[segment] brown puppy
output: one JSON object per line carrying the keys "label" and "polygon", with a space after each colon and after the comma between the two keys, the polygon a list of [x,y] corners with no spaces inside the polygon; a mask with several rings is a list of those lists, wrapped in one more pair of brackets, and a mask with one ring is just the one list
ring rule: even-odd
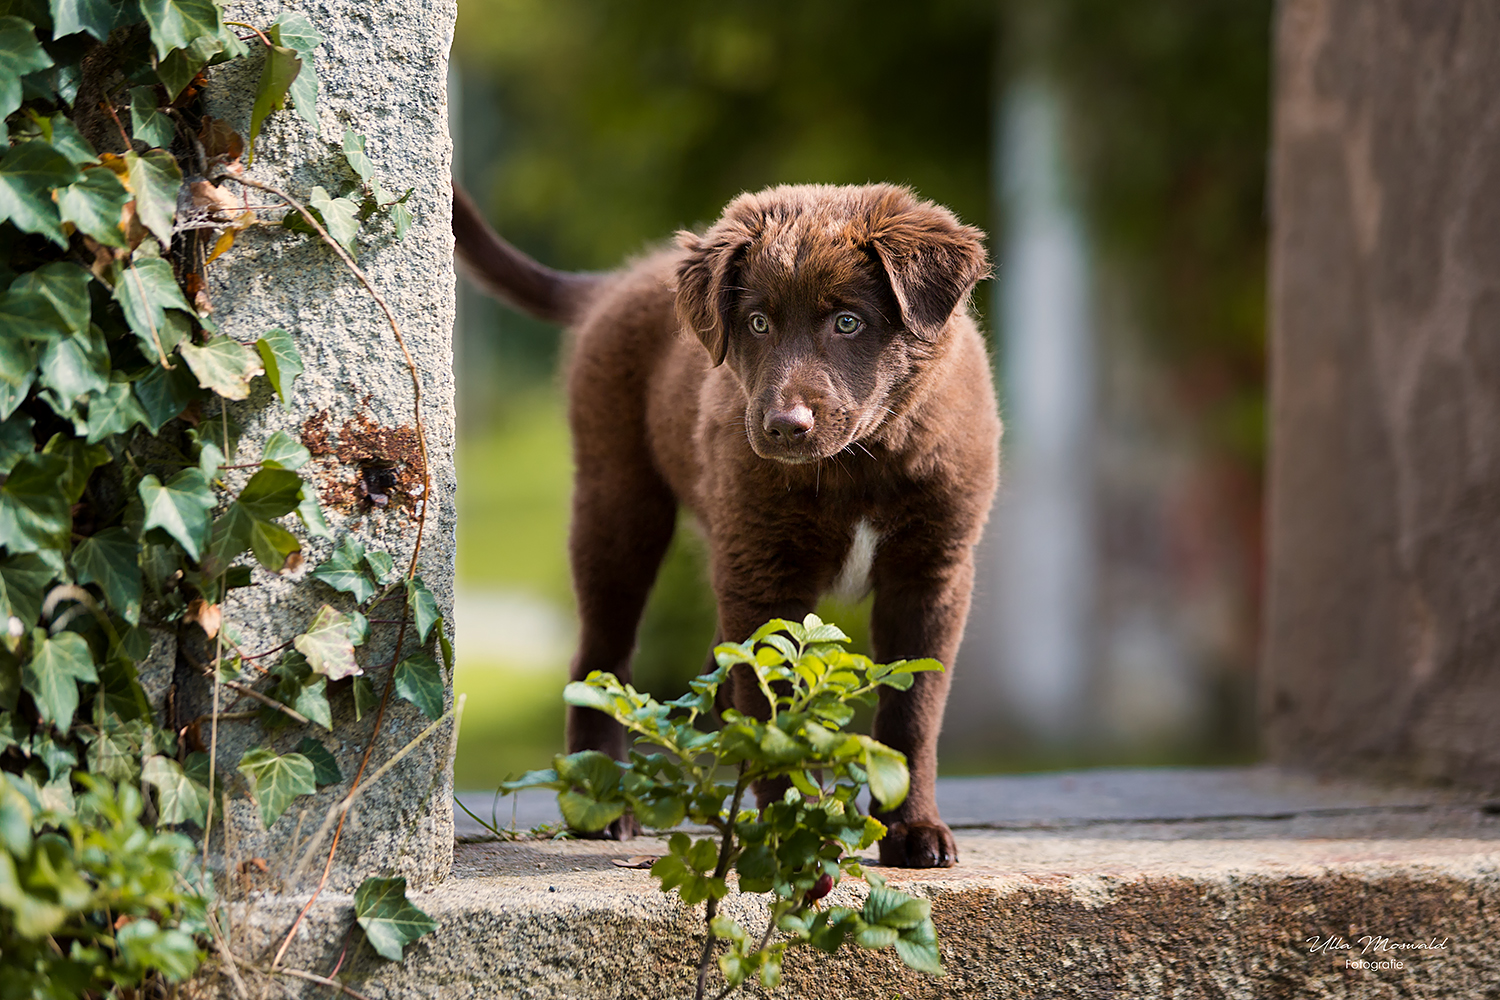
{"label": "brown puppy", "polygon": [[[926,657],[953,664],[968,612],[976,546],[995,490],[1000,430],[984,342],[965,308],[968,294],[987,269],[981,233],[899,186],[787,186],[739,196],[706,233],[680,233],[676,244],[608,275],[571,275],[545,269],[503,242],[456,189],[454,225],[460,259],[484,285],[526,312],[573,326],[577,338],[568,378],[576,473],[570,550],[583,634],[571,676],[605,669],[627,681],[638,622],[682,504],[696,516],[708,538],[720,636],[738,642],[771,617],[801,619],[874,542],[867,580],[875,590],[871,629],[877,660]],[[883,865],[949,867],[958,853],[935,805],[936,744],[949,682],[947,673],[920,673],[907,693],[882,688],[873,735],[908,756],[912,782],[906,802],[881,818],[891,829],[879,848]],[[624,732],[592,710],[571,710],[567,746],[626,755]],[[732,692],[738,708],[765,710],[759,692],[746,683]]]}

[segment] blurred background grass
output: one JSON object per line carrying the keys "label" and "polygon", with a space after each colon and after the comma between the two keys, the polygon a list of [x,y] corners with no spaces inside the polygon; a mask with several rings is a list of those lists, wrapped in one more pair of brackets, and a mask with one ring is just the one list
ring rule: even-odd
{"label": "blurred background grass", "polygon": [[[996,235],[991,252],[1005,281],[1002,108],[1017,79],[1045,77],[1066,109],[1066,156],[1093,254],[1101,364],[1151,373],[1145,380],[1099,376],[1099,453],[1123,432],[1144,436],[1127,466],[1185,470],[1144,490],[1120,489],[1102,458],[1099,491],[1097,638],[1090,692],[1108,687],[1115,621],[1144,590],[1160,608],[1158,625],[1196,678],[1192,717],[1169,731],[1117,736],[1099,705],[1079,703],[1086,733],[1063,744],[1035,738],[1002,711],[956,726],[943,760],[949,772],[1103,763],[1239,760],[1255,753],[1249,722],[1258,615],[1264,392],[1264,186],[1271,0],[1052,0],[941,0],[917,6],[880,0],[611,3],[607,0],[461,0],[451,90],[456,172],[508,239],[553,267],[602,270],[683,228],[707,224],[736,192],[782,182],[904,182]],[[469,694],[456,766],[458,788],[489,789],[508,774],[547,764],[561,745],[561,699],[573,624],[566,561],[569,449],[556,373],[562,344],[557,330],[503,310],[461,284],[457,340],[459,391],[459,690]],[[700,539],[680,529],[640,630],[637,683],[671,698],[703,663],[714,625]],[[864,608],[823,610],[862,638]],[[981,316],[995,312],[989,287],[974,296]]]}

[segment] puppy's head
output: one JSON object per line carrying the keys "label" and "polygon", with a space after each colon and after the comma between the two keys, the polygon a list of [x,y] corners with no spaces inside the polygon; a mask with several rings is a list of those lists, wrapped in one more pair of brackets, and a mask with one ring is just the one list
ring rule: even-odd
{"label": "puppy's head", "polygon": [[960,224],[949,211],[890,184],[852,187],[787,186],[738,197],[704,235],[678,234],[685,254],[678,268],[677,307],[682,324],[696,333],[716,364],[727,363],[747,395],[746,430],[752,448],[762,457],[795,464],[827,458],[875,430],[891,410],[894,399],[926,363],[941,353],[952,316],[987,269],[982,232]]}

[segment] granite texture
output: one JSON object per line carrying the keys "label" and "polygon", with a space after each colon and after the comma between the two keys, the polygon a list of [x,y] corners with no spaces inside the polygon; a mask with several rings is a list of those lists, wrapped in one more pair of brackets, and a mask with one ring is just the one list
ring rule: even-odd
{"label": "granite texture", "polygon": [[[221,332],[247,343],[274,327],[293,335],[305,367],[284,410],[262,378],[250,400],[229,407],[244,433],[230,464],[256,461],[269,435],[281,429],[311,448],[314,459],[300,471],[320,496],[335,541],[311,539],[294,516],[283,520],[304,542],[304,571],[280,576],[254,566],[254,587],[231,591],[224,608],[246,653],[273,649],[304,630],[322,604],[349,611],[352,598],[304,576],[348,535],[389,553],[404,571],[416,545],[418,511],[428,507],[417,567],[450,622],[455,558],[454,389],[451,343],[454,303],[446,87],[448,53],[456,10],[452,2],[416,5],[319,0],[290,7],[271,1],[227,4],[225,18],[265,27],[284,9],[302,11],[325,38],[317,54],[319,129],[288,109],[268,117],[247,176],[306,200],[315,184],[340,195],[357,183],[340,152],[345,128],[364,134],[377,177],[388,191],[414,189],[408,204],[415,222],[400,242],[389,219],[379,215],[367,222],[357,242],[358,262],[388,300],[419,370],[431,492],[424,495],[410,371],[379,308],[329,249],[316,239],[272,226],[253,227],[207,269],[208,291]],[[212,841],[231,896],[254,886],[290,891],[311,887],[323,870],[321,856],[297,879],[289,879],[304,843],[358,771],[374,719],[356,721],[350,681],[329,685],[334,731],[296,725],[267,732],[256,719],[226,719],[219,728],[217,769],[235,795]],[[368,875],[403,875],[417,888],[445,878],[452,855],[451,724],[447,724],[362,797],[343,831],[329,887],[347,891]],[[285,754],[308,735],[320,739],[338,760],[345,782],[300,799],[267,832],[234,767],[247,748],[260,745]],[[213,72],[205,94],[207,111],[245,135],[262,57],[254,55]],[[368,767],[374,771],[429,724],[416,708],[393,696]],[[397,627],[377,624],[357,656],[378,694],[389,675]],[[176,721],[208,709],[209,685],[177,663]],[[388,464],[395,479],[388,506],[376,507],[358,493],[362,472],[373,463]],[[402,604],[392,602],[373,618],[400,619]],[[231,711],[258,707],[229,693]],[[236,489],[252,469],[225,474]],[[250,190],[252,203],[273,202],[273,196]],[[275,655],[255,661],[262,669],[274,663]]]}
{"label": "granite texture", "polygon": [[[958,832],[962,863],[949,871],[881,870],[894,884],[932,899],[946,975],[936,980],[903,968],[891,952],[841,951],[789,957],[784,985],[772,995],[787,998],[1138,998],[1440,998],[1500,996],[1500,819],[1484,800],[1449,792],[1331,782],[1261,768],[1100,772],[945,782],[941,794],[968,796],[971,820],[1002,827]],[[616,866],[615,860],[662,854],[663,842],[644,837],[628,844],[539,840],[460,844],[449,882],[412,898],[440,928],[410,947],[401,966],[381,961],[358,945],[344,959],[347,984],[368,998],[690,998],[691,968],[701,944],[701,914],[658,892],[647,871]],[[325,896],[313,909],[289,956],[291,966],[326,974],[337,963],[352,917],[350,897]],[[241,953],[255,961],[287,928],[304,899],[266,896],[231,908]],[[314,995],[323,988],[250,974],[246,984],[255,995]],[[764,919],[759,897],[729,899],[730,909],[752,928]],[[866,887],[849,880],[830,901],[857,906]],[[205,996],[224,986],[210,972],[198,986]],[[1401,967],[1364,967],[1360,962],[1401,962]]]}
{"label": "granite texture", "polygon": [[1493,557],[1500,520],[1500,149],[1500,9],[1485,0],[1417,4],[1400,0],[1292,0],[1279,6],[1271,196],[1271,376],[1268,599],[1261,705],[1266,744],[1274,760],[1347,772],[1383,773],[1500,789],[1500,567]]}

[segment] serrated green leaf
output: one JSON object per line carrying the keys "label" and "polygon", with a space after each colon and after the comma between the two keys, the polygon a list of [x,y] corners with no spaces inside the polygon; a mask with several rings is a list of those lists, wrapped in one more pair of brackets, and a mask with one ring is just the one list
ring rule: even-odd
{"label": "serrated green leaf", "polygon": [[39,363],[40,385],[56,392],[61,398],[80,398],[92,392],[106,391],[110,384],[110,354],[102,333],[96,326],[88,330],[49,343],[43,351]]}
{"label": "serrated green leaf", "polygon": [[71,559],[78,584],[96,584],[103,590],[110,609],[133,625],[139,624],[142,596],[142,579],[139,565],[140,545],[126,529],[116,527],[106,529],[80,542],[73,551]]}
{"label": "serrated green leaf", "polygon": [[430,655],[421,651],[406,656],[396,667],[394,677],[395,690],[397,694],[417,707],[431,720],[436,720],[443,714],[446,686],[442,669]]}
{"label": "serrated green leaf", "polygon": [[111,435],[124,434],[137,424],[147,424],[149,419],[134,396],[131,383],[124,380],[123,373],[115,373],[119,381],[112,381],[105,390],[94,393],[87,398],[87,440],[91,445]]}
{"label": "serrated green leaf", "polygon": [[267,48],[261,76],[257,85],[256,96],[252,109],[246,165],[253,164],[255,144],[265,119],[272,110],[284,108],[289,89],[302,68],[302,61],[296,50],[284,46],[274,45]]}
{"label": "serrated green leaf", "polygon": [[[294,638],[294,647],[303,654],[314,672],[335,680],[363,673],[362,668],[356,663],[350,633],[350,618],[326,604],[320,608],[307,632]],[[401,667],[397,666],[398,677]]]}
{"label": "serrated green leaf", "polygon": [[294,340],[285,330],[274,328],[265,332],[257,341],[255,346],[262,359],[267,377],[285,408],[290,409],[289,398],[296,379],[303,371],[303,365]]}
{"label": "serrated green leaf", "polygon": [[418,632],[419,641],[425,644],[433,627],[442,617],[435,598],[419,575],[409,580],[407,584],[407,604]]}
{"label": "serrated green leaf", "polygon": [[307,736],[298,745],[297,752],[303,754],[314,766],[314,779],[317,785],[322,786],[337,784],[343,780],[341,772],[336,759],[321,741]]}
{"label": "serrated green leaf", "polygon": [[20,107],[23,96],[22,77],[30,73],[51,67],[53,63],[36,37],[32,23],[19,17],[0,17],[0,122]]}
{"label": "serrated green leaf", "polygon": [[38,622],[47,586],[57,575],[56,570],[35,553],[0,556],[0,615],[5,619],[16,617],[27,627]]}
{"label": "serrated green leaf", "polygon": [[59,39],[80,31],[85,31],[99,41],[104,41],[112,29],[122,21],[121,10],[109,0],[51,0],[50,6],[53,23],[53,37]]}
{"label": "serrated green leaf", "polygon": [[69,544],[72,523],[68,500],[57,488],[67,470],[65,462],[56,456],[35,453],[21,457],[0,490],[0,538],[12,554],[50,550],[66,550]]}
{"label": "serrated green leaf", "polygon": [[297,753],[278,755],[269,750],[257,747],[247,751],[241,759],[237,769],[249,782],[251,794],[259,809],[263,824],[269,830],[298,795],[315,793],[314,765],[304,756]]}
{"label": "serrated green leaf", "polygon": [[219,6],[210,0],[140,0],[140,9],[149,29],[158,60],[164,59],[174,49],[188,47],[201,37],[217,37],[223,27]]}
{"label": "serrated green leaf", "polygon": [[200,386],[228,399],[239,400],[249,398],[251,380],[264,372],[259,356],[246,345],[222,335],[214,337],[201,347],[185,342],[178,345],[178,351],[198,379]]}
{"label": "serrated green leaf", "polygon": [[308,449],[283,430],[277,430],[267,440],[263,449],[262,461],[265,466],[287,470],[298,470],[312,458]]}
{"label": "serrated green leaf", "polygon": [[0,422],[0,475],[7,475],[21,458],[35,451],[35,443],[32,432],[34,421],[29,415],[22,413],[13,415]]}
{"label": "serrated green leaf", "polygon": [[586,832],[598,832],[623,815],[628,804],[623,800],[613,801],[600,801],[572,790],[561,792],[558,797],[558,805],[564,820],[571,829]]}
{"label": "serrated green leaf", "polygon": [[[79,171],[69,158],[44,141],[35,140],[13,145],[0,162],[0,222],[9,221],[23,232],[42,234],[59,246],[67,248],[67,238],[62,229],[57,206],[51,195],[52,189],[73,184],[80,179]],[[0,38],[4,38],[4,22],[20,20],[0,16]],[[7,83],[0,82],[0,101]],[[0,81],[6,81],[5,74],[0,71]]]}
{"label": "serrated green leaf", "polygon": [[909,786],[909,772],[903,755],[866,738],[861,738],[867,749],[860,762],[866,771],[872,796],[881,803],[881,808],[885,810],[893,809],[905,799]]}
{"label": "serrated green leaf", "polygon": [[310,575],[336,589],[353,595],[357,603],[362,603],[374,595],[376,586],[363,571],[364,547],[355,537],[349,536],[334,550],[329,559],[314,570]]}
{"label": "serrated green leaf", "polygon": [[895,944],[897,954],[907,966],[913,969],[933,975],[941,975],[943,971],[935,930],[930,919],[913,928],[901,932]]}
{"label": "serrated green leaf", "polygon": [[366,140],[364,136],[356,133],[351,129],[345,129],[342,142],[344,156],[347,163],[362,182],[368,183],[374,175],[373,165],[365,152]]}
{"label": "serrated green leaf", "polygon": [[164,367],[168,366],[167,356],[177,344],[176,328],[168,325],[165,312],[174,308],[190,315],[192,311],[183,296],[170,264],[160,258],[139,256],[130,265],[123,269],[114,290],[114,297],[121,306],[128,325],[140,341],[143,353],[147,358],[161,362]]}
{"label": "serrated green leaf", "polygon": [[392,961],[402,961],[404,947],[437,929],[437,923],[406,899],[406,881],[404,877],[390,878],[367,878],[355,892],[354,901],[356,918],[373,949],[381,956]]}
{"label": "serrated green leaf", "polygon": [[354,257],[356,249],[355,242],[360,227],[359,206],[352,200],[342,197],[332,198],[322,186],[314,186],[308,204],[317,211],[330,236]]}
{"label": "serrated green leaf", "polygon": [[156,88],[151,86],[131,88],[131,130],[133,138],[145,143],[149,147],[169,148],[175,136],[175,127],[170,118],[159,110]]}
{"label": "serrated green leaf", "polygon": [[135,196],[137,213],[142,223],[158,240],[164,250],[171,246],[173,223],[178,192],[182,182],[181,172],[174,156],[165,149],[152,149],[143,154],[127,151],[123,157],[126,162],[130,187]]}
{"label": "serrated green leaf", "polygon": [[213,495],[199,468],[188,468],[175,475],[164,485],[153,475],[144,476],[137,489],[145,508],[145,518],[142,531],[160,527],[174,538],[194,561],[198,560],[209,524],[208,513],[216,504]]}
{"label": "serrated green leaf", "polygon": [[141,780],[158,788],[158,821],[169,826],[190,821],[202,827],[206,819],[207,803],[206,791],[188,778],[178,762],[162,755],[154,755],[146,759],[142,767]]}
{"label": "serrated green leaf", "polygon": [[78,682],[97,682],[98,677],[87,641],[78,633],[64,632],[39,640],[31,658],[22,670],[22,686],[33,697],[39,716],[44,723],[52,723],[60,732],[66,732],[71,725],[79,701]]}

